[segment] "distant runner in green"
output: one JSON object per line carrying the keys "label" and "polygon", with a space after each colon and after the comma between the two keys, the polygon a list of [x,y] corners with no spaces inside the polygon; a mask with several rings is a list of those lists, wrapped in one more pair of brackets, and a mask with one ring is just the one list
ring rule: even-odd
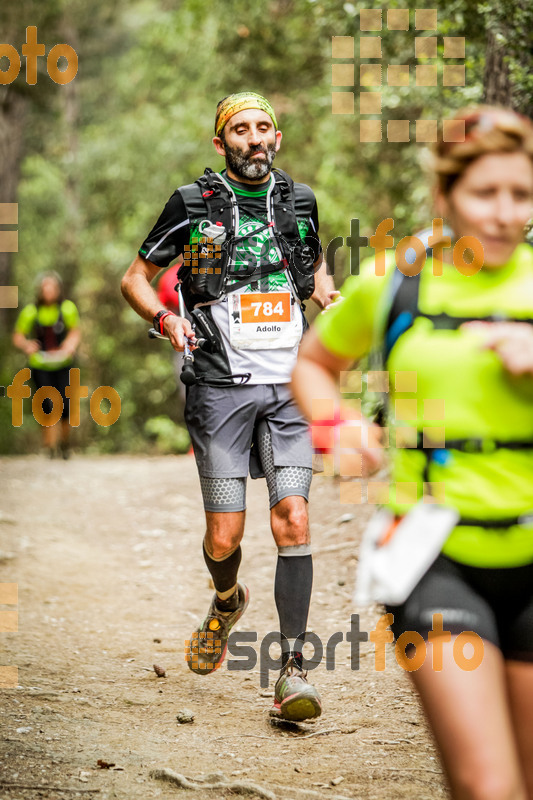
{"label": "distant runner in green", "polygon": [[316,717],[322,712],[318,691],[308,683],[302,665],[302,649],[312,587],[312,562],[307,506],[311,475],[311,446],[308,426],[293,402],[288,385],[305,325],[304,302],[310,297],[323,309],[336,297],[332,278],[327,275],[318,234],[317,206],[312,190],[271,166],[282,139],[274,110],[267,99],[251,91],[226,96],[217,106],[213,144],[218,154],[225,158],[226,169],[217,174],[209,170],[194,183],[176,189],[122,281],[122,292],[135,310],[169,338],[176,350],[183,350],[185,336],[194,348],[196,341],[189,322],[162,307],[149,284],[158,271],[183,254],[184,263],[179,272],[183,294],[198,337],[207,339],[207,348],[195,350],[195,384],[188,387],[185,414],[197,462],[207,523],[203,554],[216,591],[204,621],[191,637],[187,659],[191,671],[207,676],[221,666],[227,648],[228,634],[248,605],[248,589],[237,581],[245,519],[247,474],[266,477],[270,500],[270,524],[278,550],[274,592],[281,632],[282,666],[271,714],[294,720]]}
{"label": "distant runner in green", "polygon": [[[79,314],[76,305],[70,300],[64,299],[62,281],[57,272],[43,274],[39,280],[35,302],[27,305],[22,309],[17,319],[13,336],[13,344],[27,355],[33,381],[36,389],[46,386],[51,386],[59,391],[63,402],[63,409],[61,419],[55,426],[42,426],[43,444],[52,459],[59,454],[65,459],[69,458],[70,448],[69,401],[64,392],[69,383],[69,372],[81,339]],[[52,402],[48,398],[43,401],[42,407],[45,414],[49,414],[52,409]]]}

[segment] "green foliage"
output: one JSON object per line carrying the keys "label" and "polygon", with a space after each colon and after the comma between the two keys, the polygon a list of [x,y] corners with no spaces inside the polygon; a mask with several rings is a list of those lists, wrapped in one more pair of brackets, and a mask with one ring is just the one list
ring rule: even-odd
{"label": "green foliage", "polygon": [[[370,236],[381,219],[393,216],[395,241],[427,224],[432,217],[430,189],[419,162],[426,147],[415,143],[359,143],[358,101],[353,117],[331,114],[331,36],[354,36],[357,91],[359,62],[359,10],[376,6],[369,0],[357,4],[340,0],[227,0],[222,4],[207,4],[201,0],[137,0],[110,4],[100,0],[21,0],[16,6],[2,5],[0,20],[20,50],[26,24],[37,24],[48,48],[60,40],[72,43],[79,55],[79,74],[69,86],[55,87],[47,78],[31,91],[25,130],[26,150],[19,187],[20,239],[14,275],[23,303],[31,301],[35,276],[44,269],[55,268],[63,274],[68,292],[81,310],[83,340],[78,365],[90,393],[101,384],[115,387],[122,400],[120,420],[106,429],[96,425],[90,417],[86,400],[80,428],[74,435],[80,446],[103,452],[144,450],[147,435],[169,453],[186,450],[172,351],[168,344],[147,339],[147,327],[122,299],[119,287],[121,278],[174,188],[195,179],[207,165],[219,170],[224,165],[211,146],[216,102],[228,93],[248,88],[267,95],[273,101],[284,137],[276,162],[297,180],[311,184],[318,198],[323,246],[336,236],[348,237],[352,217],[360,220],[360,234]],[[481,98],[486,26],[505,20],[512,61],[511,70],[518,91],[532,95],[532,74],[514,54],[524,48],[533,29],[529,4],[488,0],[482,7],[470,0],[452,0],[439,10],[439,35],[466,37],[466,87],[423,87],[389,87],[383,80],[383,126],[390,119],[442,119],[458,107]],[[411,23],[409,32],[381,30],[384,64],[408,64],[414,74],[414,10],[436,7],[430,0],[392,0],[382,8],[409,8]],[[9,404],[0,402],[1,451],[22,452],[39,446],[38,426],[25,425],[16,431],[9,426]],[[6,386],[25,360],[5,340],[0,343],[0,381]],[[342,247],[336,260],[336,281],[340,284],[348,272],[348,249]],[[440,47],[437,62],[440,73],[444,57]],[[29,92],[24,82],[17,82],[17,90]]]}
{"label": "green foliage", "polygon": [[159,415],[148,419],[144,426],[144,430],[148,436],[155,439],[158,450],[164,454],[172,453],[179,454],[188,453],[191,443],[189,435],[185,426],[176,424],[167,415]]}

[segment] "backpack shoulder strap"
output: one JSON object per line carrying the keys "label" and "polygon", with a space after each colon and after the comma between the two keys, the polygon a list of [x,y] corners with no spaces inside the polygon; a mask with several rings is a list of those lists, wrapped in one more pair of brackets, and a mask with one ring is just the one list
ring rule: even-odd
{"label": "backpack shoulder strap", "polygon": [[418,303],[421,272],[414,276],[406,276],[396,269],[391,282],[390,292],[391,292],[389,311],[386,322],[383,353],[383,362],[385,363],[395,343],[412,325],[418,313]]}
{"label": "backpack shoulder strap", "polygon": [[296,241],[299,235],[295,209],[294,182],[290,176],[281,169],[276,168],[272,170],[275,181],[275,188],[273,194],[273,206],[275,225],[278,232],[289,242]]}
{"label": "backpack shoulder strap", "polygon": [[217,174],[207,167],[204,174],[193,183],[180,187],[180,193],[187,209],[188,217],[193,218],[198,218],[203,216],[213,223],[222,222],[227,231],[231,231],[233,226],[233,218],[232,211],[233,201],[226,187]]}

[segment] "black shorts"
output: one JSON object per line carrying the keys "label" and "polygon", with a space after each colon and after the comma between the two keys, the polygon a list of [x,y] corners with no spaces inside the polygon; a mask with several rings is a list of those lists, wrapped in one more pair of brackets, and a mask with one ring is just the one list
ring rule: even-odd
{"label": "black shorts", "polygon": [[277,467],[297,467],[312,468],[312,448],[308,424],[297,407],[287,384],[256,384],[221,388],[201,385],[194,385],[188,389],[184,416],[191,439],[200,476],[207,478],[244,478],[250,473],[252,478],[264,477],[264,470],[259,456],[257,443],[258,427],[262,421],[270,433],[273,465]]}
{"label": "black shorts", "polygon": [[[63,400],[63,405],[62,418],[68,420],[69,416],[69,401],[64,391],[69,384],[69,372],[72,367],[65,367],[55,370],[49,370],[31,369],[32,379],[37,389],[50,386],[58,390]],[[51,399],[45,398],[42,403],[42,409],[45,414],[50,414],[53,406]]]}
{"label": "black shorts", "polygon": [[391,628],[396,638],[406,631],[416,631],[427,641],[429,632],[432,628],[433,614],[443,614],[443,629],[457,635],[463,631],[472,631],[498,647],[506,658],[522,661],[533,661],[533,564],[508,568],[478,568],[462,564],[440,555],[417,585],[404,604],[397,606],[387,606],[386,610],[395,616]]}

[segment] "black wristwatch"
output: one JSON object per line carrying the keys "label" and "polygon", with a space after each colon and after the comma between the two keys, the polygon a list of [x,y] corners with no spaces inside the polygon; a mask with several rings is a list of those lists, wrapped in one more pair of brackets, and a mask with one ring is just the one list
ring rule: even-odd
{"label": "black wristwatch", "polygon": [[164,318],[170,315],[174,315],[173,312],[166,309],[161,309],[153,318],[153,325],[156,331],[162,335],[163,335],[163,331],[162,324]]}

